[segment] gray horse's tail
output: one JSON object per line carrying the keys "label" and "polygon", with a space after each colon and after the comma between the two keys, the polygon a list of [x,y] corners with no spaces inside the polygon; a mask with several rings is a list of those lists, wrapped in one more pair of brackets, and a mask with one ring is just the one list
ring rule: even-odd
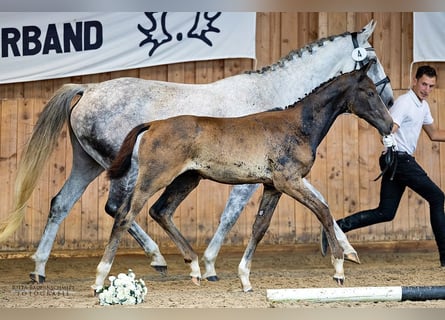
{"label": "gray horse's tail", "polygon": [[150,128],[150,123],[145,123],[137,126],[130,131],[125,138],[116,157],[114,159],[107,171],[107,176],[111,179],[118,179],[124,176],[128,171],[130,169],[133,150],[139,135]]}
{"label": "gray horse's tail", "polygon": [[64,124],[69,118],[71,107],[71,102],[76,95],[82,95],[88,85],[76,84],[65,84],[55,92],[53,96],[48,102],[40,115],[29,140],[24,147],[23,154],[17,169],[13,203],[13,208],[9,216],[6,220],[0,222],[0,243],[6,239],[18,228],[22,221],[26,212],[26,204],[30,197],[36,185],[44,166],[55,147],[59,136]]}

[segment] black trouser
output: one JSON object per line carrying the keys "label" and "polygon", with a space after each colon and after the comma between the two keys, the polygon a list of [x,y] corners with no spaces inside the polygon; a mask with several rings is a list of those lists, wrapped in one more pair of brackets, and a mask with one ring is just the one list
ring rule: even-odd
{"label": "black trouser", "polygon": [[[440,188],[428,177],[426,173],[415,160],[415,158],[405,153],[395,153],[396,158],[395,165],[395,173],[392,180],[390,179],[394,168],[390,168],[382,177],[381,184],[379,205],[376,209],[362,211],[337,221],[340,227],[344,232],[382,222],[390,221],[394,219],[399,204],[406,187],[410,188],[424,198],[429,203],[430,209],[430,221],[440,256],[441,262],[445,262],[445,224],[444,201],[444,194]],[[385,166],[385,161],[383,154],[378,161],[382,170]]]}

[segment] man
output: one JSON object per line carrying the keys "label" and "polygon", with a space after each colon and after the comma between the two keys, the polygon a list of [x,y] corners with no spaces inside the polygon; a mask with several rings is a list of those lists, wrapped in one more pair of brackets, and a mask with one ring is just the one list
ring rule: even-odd
{"label": "man", "polygon": [[[359,212],[337,221],[340,228],[345,232],[382,222],[390,221],[394,219],[400,200],[407,186],[428,201],[430,209],[430,221],[439,253],[441,266],[445,268],[445,230],[444,193],[427,175],[427,174],[416,161],[413,156],[422,128],[432,141],[445,142],[445,130],[439,130],[434,125],[429,105],[426,100],[436,84],[437,75],[435,69],[429,66],[420,66],[417,70],[411,90],[399,97],[390,110],[394,123],[394,127],[391,135],[383,137],[383,143],[386,149],[379,158],[380,167],[384,173],[381,180],[380,201],[377,208]],[[326,255],[328,244],[323,230],[320,238],[322,255]],[[387,163],[386,152],[390,152],[389,147],[393,150],[394,159],[385,172],[384,170]]]}

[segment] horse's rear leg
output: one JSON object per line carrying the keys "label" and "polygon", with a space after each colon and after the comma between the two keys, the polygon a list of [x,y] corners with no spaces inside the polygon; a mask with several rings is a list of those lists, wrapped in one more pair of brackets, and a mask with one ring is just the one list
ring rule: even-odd
{"label": "horse's rear leg", "polygon": [[176,245],[184,257],[184,261],[190,265],[191,271],[190,275],[192,280],[195,284],[199,284],[201,278],[201,274],[197,255],[186,239],[182,235],[173,223],[172,217],[176,209],[187,196],[192,191],[197,187],[201,178],[199,175],[192,171],[187,171],[174,179],[172,183],[166,187],[159,199],[153,204],[149,211],[150,215],[167,233]]}
{"label": "horse's rear leg", "polygon": [[205,251],[202,259],[204,262],[206,270],[204,276],[208,281],[217,281],[218,279],[215,268],[215,262],[220,249],[226,236],[235,224],[248,201],[256,190],[257,190],[259,185],[247,184],[249,185],[236,185],[233,187],[225,208],[221,216],[219,225],[214,235]]}
{"label": "horse's rear leg", "polygon": [[275,189],[264,185],[264,189],[258,212],[255,219],[252,229],[252,235],[247,246],[238,268],[238,273],[244,293],[252,291],[252,287],[249,279],[250,275],[251,264],[252,258],[258,244],[262,239],[268,228],[275,209],[282,194]]}
{"label": "horse's rear leg", "polygon": [[143,249],[147,256],[151,258],[150,266],[162,275],[166,275],[167,271],[167,263],[165,259],[161,253],[158,246],[144,230],[135,222],[133,222],[130,227],[128,231],[131,235],[138,243]]}
{"label": "horse's rear leg", "polygon": [[[163,275],[165,275],[167,271],[167,263],[160,251],[158,246],[144,230],[134,221],[133,222],[128,230],[131,235],[143,249],[146,255],[151,258],[150,266]],[[119,207],[121,206],[128,194],[131,194],[134,189],[134,179],[130,178],[136,175],[128,174],[124,179],[116,180],[112,180],[110,184],[110,190],[107,202],[105,208],[105,210],[110,216],[115,217]]]}
{"label": "horse's rear leg", "polygon": [[81,196],[87,187],[104,169],[96,163],[87,155],[83,151],[78,153],[74,153],[74,158],[73,167],[70,176],[56,196],[51,200],[49,216],[37,249],[32,258],[35,262],[35,270],[29,274],[32,281],[40,283],[44,283],[46,275],[45,269],[56,235],[61,224],[71,210],[74,205]]}

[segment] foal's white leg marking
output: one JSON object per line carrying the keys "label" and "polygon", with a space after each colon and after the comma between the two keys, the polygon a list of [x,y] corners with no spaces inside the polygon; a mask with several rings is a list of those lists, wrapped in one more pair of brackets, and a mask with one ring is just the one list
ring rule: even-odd
{"label": "foal's white leg marking", "polygon": [[111,269],[112,265],[113,264],[103,262],[101,261],[98,266],[97,268],[95,284],[91,287],[96,291],[97,291],[103,288],[105,278],[109,273]]}
{"label": "foal's white leg marking", "polygon": [[249,279],[251,266],[250,260],[248,263],[244,256],[243,257],[238,268],[238,275],[244,292],[247,292],[252,291],[252,286]]}
{"label": "foal's white leg marking", "polygon": [[339,280],[342,285],[345,279],[343,264],[344,264],[344,259],[337,259],[332,256],[331,259],[332,264],[334,267],[335,271],[334,278],[338,283]]}
{"label": "foal's white leg marking", "polygon": [[198,258],[191,260],[190,266],[191,270],[192,270],[190,274],[193,283],[195,283],[196,285],[200,285],[201,275]]}

